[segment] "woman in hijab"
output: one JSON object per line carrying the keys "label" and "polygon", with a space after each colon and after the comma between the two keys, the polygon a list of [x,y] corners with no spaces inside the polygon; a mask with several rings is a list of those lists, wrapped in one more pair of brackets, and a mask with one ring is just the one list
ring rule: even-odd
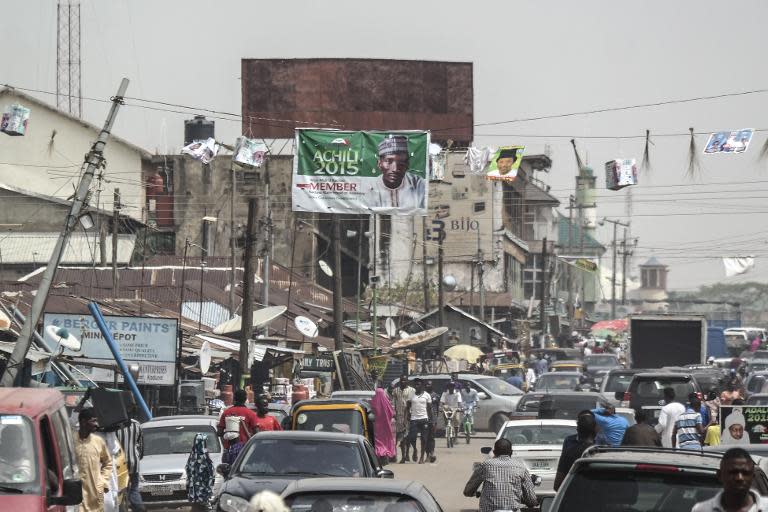
{"label": "woman in hijab", "polygon": [[192,511],[198,511],[208,510],[213,493],[213,488],[215,476],[213,464],[210,458],[207,447],[207,434],[198,433],[195,437],[192,450],[190,454],[186,465],[187,485],[188,500],[192,505]]}
{"label": "woman in hijab", "polygon": [[395,441],[392,430],[392,421],[394,417],[394,409],[388,398],[387,394],[383,388],[380,387],[375,390],[375,395],[371,401],[371,407],[375,415],[374,427],[375,441],[375,452],[382,464],[386,464],[390,458],[396,458],[396,448]]}
{"label": "woman in hijab", "polygon": [[746,428],[746,424],[744,416],[741,409],[734,408],[730,414],[725,419],[725,427],[721,435],[721,444],[726,445],[741,445],[750,444],[749,434]]}

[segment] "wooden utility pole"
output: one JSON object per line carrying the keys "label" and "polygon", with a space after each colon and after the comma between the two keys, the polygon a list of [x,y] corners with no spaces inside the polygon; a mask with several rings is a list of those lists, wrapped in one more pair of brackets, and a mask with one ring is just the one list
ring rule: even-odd
{"label": "wooden utility pole", "polygon": [[253,328],[253,307],[255,296],[254,280],[256,267],[256,228],[257,202],[256,198],[250,198],[248,204],[248,212],[245,245],[243,288],[243,300],[241,322],[241,330],[239,354],[240,368],[244,376],[249,370],[248,366],[249,342],[252,336]]}
{"label": "wooden utility pole", "polygon": [[104,125],[97,139],[85,159],[85,170],[79,183],[61,233],[54,248],[48,263],[42,275],[27,318],[16,341],[13,351],[6,363],[6,369],[0,381],[0,385],[6,387],[12,386],[20,367],[23,363],[31,345],[35,330],[44,310],[50,288],[56,274],[61,258],[81,213],[96,170],[106,165],[103,153],[118,111],[128,86],[129,81],[123,78],[116,95],[112,99],[112,105]]}
{"label": "wooden utility pole", "polygon": [[426,313],[430,311],[430,299],[428,275],[427,260],[427,247],[426,243],[427,239],[427,216],[422,216],[422,229],[423,233],[422,242],[422,260],[423,280],[422,284],[424,300],[424,312]]}
{"label": "wooden utility pole", "polygon": [[484,256],[481,247],[481,233],[478,225],[477,242],[477,261],[478,283],[479,307],[479,319],[483,322],[485,322],[485,301],[484,278]]}
{"label": "wooden utility pole", "polygon": [[545,237],[542,242],[541,261],[540,267],[541,271],[540,290],[539,294],[540,300],[540,330],[541,328],[542,338],[546,332],[546,312],[545,308],[546,304],[547,278],[547,238]]}
{"label": "wooden utility pole", "polygon": [[[263,268],[262,277],[263,281],[262,286],[262,296],[261,300],[264,308],[269,306],[270,276],[271,266],[272,224],[270,198],[270,182],[268,168],[268,160],[265,164],[264,175],[265,193],[266,219],[263,224],[262,237],[262,244],[260,250],[262,258]],[[265,335],[269,327],[264,326]]]}
{"label": "wooden utility pole", "polygon": [[[443,243],[445,236],[445,232],[442,228],[439,233],[438,244],[438,315],[440,327],[444,327],[446,323],[445,312],[444,285],[444,275],[443,262],[444,258]],[[443,357],[445,346],[445,334],[442,334],[439,338],[439,358]]]}
{"label": "wooden utility pole", "polygon": [[[573,323],[575,310],[573,296],[573,269],[570,263],[567,267],[567,280],[568,292],[567,309],[569,326],[573,331]],[[567,256],[572,257],[573,255],[573,213],[575,201],[575,197],[571,194],[569,197],[568,244],[568,249]]]}
{"label": "wooden utility pole", "polygon": [[234,162],[233,162],[230,169],[231,177],[230,213],[230,243],[231,275],[229,297],[230,318],[235,318],[237,309],[235,296],[236,280],[236,236],[235,213],[236,181],[236,172]]}
{"label": "wooden utility pole", "polygon": [[624,223],[620,221],[604,218],[601,224],[605,222],[612,223],[613,227],[612,254],[612,279],[611,308],[611,319],[616,319],[616,289],[617,249],[617,227],[620,225],[624,227],[628,227],[630,223]]}
{"label": "wooden utility pole", "polygon": [[333,273],[333,306],[334,328],[334,346],[335,350],[339,351],[343,350],[343,311],[342,288],[341,249],[341,222],[338,214],[332,214],[332,242],[334,262]]}
{"label": "wooden utility pole", "polygon": [[119,211],[121,207],[120,202],[120,193],[119,188],[114,188],[113,204],[112,249],[112,276],[113,298],[117,299],[119,294],[119,277],[117,271],[118,233],[119,235]]}

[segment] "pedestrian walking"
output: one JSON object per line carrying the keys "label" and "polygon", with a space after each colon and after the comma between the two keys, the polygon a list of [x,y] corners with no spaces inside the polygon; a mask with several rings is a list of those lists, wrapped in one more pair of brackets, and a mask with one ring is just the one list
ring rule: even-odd
{"label": "pedestrian walking", "polygon": [[425,390],[430,394],[432,411],[432,422],[430,426],[430,432],[429,441],[427,444],[427,453],[430,463],[434,463],[437,459],[435,453],[435,442],[440,402],[440,395],[436,392],[434,390],[432,381],[427,381],[425,385]]}
{"label": "pedestrian walking", "polygon": [[524,506],[532,509],[539,506],[530,473],[520,459],[512,457],[512,445],[508,439],[502,438],[495,442],[493,451],[494,457],[476,465],[470,478],[463,491],[464,496],[473,497],[482,484],[482,488],[479,504],[479,512],[510,511],[518,511]]}
{"label": "pedestrian walking", "polygon": [[109,484],[112,474],[113,466],[111,456],[103,439],[95,434],[99,426],[95,413],[91,407],[81,410],[78,417],[79,429],[78,434],[75,438],[75,445],[82,488],[83,499],[79,507],[80,512],[103,512],[105,503],[105,494],[110,493]]}
{"label": "pedestrian walking", "polygon": [[392,430],[392,424],[394,417],[394,409],[388,398],[386,393],[382,387],[376,389],[375,394],[371,402],[371,407],[375,416],[374,425],[375,451],[376,454],[382,464],[388,463],[390,459],[395,459],[397,455],[395,440]]}
{"label": "pedestrian walking", "polygon": [[685,406],[681,403],[674,401],[675,397],[674,389],[669,387],[664,389],[663,393],[665,404],[661,409],[659,417],[659,421],[656,427],[656,431],[660,433],[662,446],[666,448],[673,448],[672,438],[675,422],[680,414],[685,413]]}
{"label": "pedestrian walking", "polygon": [[127,496],[131,509],[135,512],[143,512],[146,510],[139,490],[139,465],[140,461],[143,457],[143,437],[141,425],[137,420],[131,418],[130,423],[126,426],[116,431],[116,436],[122,447],[125,455],[129,478],[129,484]]}
{"label": "pedestrian walking", "polygon": [[762,496],[757,492],[751,489],[752,483],[755,473],[755,464],[748,452],[741,448],[736,447],[728,450],[723,454],[717,475],[722,485],[722,490],[711,499],[695,504],[691,512],[722,512],[741,511],[758,512],[768,510],[768,498]]}
{"label": "pedestrian walking", "polygon": [[222,437],[225,450],[222,456],[222,462],[231,464],[236,458],[243,446],[254,433],[256,433],[258,426],[258,419],[256,413],[245,406],[247,395],[246,390],[236,390],[233,397],[233,405],[223,411],[220,417],[218,425],[218,435]]}
{"label": "pedestrian walking", "polygon": [[213,487],[215,478],[215,474],[212,461],[209,455],[207,445],[207,434],[197,433],[195,436],[192,449],[188,458],[185,469],[187,480],[187,499],[192,505],[192,512],[209,510],[211,499],[213,496]]}
{"label": "pedestrian walking", "polygon": [[418,435],[421,435],[420,454],[418,457],[418,463],[422,464],[426,461],[427,447],[431,431],[432,416],[431,397],[425,390],[423,380],[418,378],[414,380],[415,390],[407,404],[407,411],[410,421],[409,430],[410,442],[414,447],[414,463],[417,459],[417,455],[415,446]]}
{"label": "pedestrian walking", "polygon": [[269,400],[264,396],[256,398],[256,428],[252,433],[264,431],[278,431],[283,430],[277,419],[269,415]]}
{"label": "pedestrian walking", "polygon": [[614,447],[621,445],[625,433],[629,425],[626,419],[621,416],[615,414],[615,408],[611,405],[606,404],[601,408],[597,408],[592,410],[595,420],[600,429],[607,445]]}
{"label": "pedestrian walking", "polygon": [[651,447],[662,447],[661,439],[659,434],[651,424],[654,416],[644,409],[636,409],[635,414],[636,424],[627,428],[621,443],[622,446],[633,446],[640,447],[644,446]]}
{"label": "pedestrian walking", "polygon": [[576,460],[580,458],[586,449],[594,445],[597,431],[597,426],[596,417],[592,414],[583,414],[577,418],[577,432],[578,442],[570,446],[562,452],[558,464],[553,489],[557,491]]}
{"label": "pedestrian walking", "polygon": [[692,393],[689,397],[689,403],[684,412],[680,414],[675,422],[672,439],[674,446],[682,450],[694,450],[701,451],[702,441],[701,441],[704,430],[703,423],[700,411],[701,407],[701,402],[696,394]]}
{"label": "pedestrian walking", "polygon": [[[407,410],[407,405],[411,398],[414,392],[414,388],[410,386],[406,375],[401,376],[398,384],[392,392],[394,411],[395,409],[396,430],[396,439],[399,445],[401,452],[401,458],[400,463],[404,463],[409,461],[409,437],[408,432],[410,421]],[[414,445],[414,458],[416,455],[416,449]]]}

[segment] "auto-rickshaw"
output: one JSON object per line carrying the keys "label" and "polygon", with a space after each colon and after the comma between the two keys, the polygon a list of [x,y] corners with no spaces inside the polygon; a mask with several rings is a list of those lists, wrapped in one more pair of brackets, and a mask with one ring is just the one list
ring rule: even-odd
{"label": "auto-rickshaw", "polygon": [[550,371],[555,372],[571,372],[575,371],[584,372],[584,365],[583,361],[579,360],[559,360],[550,364]]}
{"label": "auto-rickshaw", "polygon": [[302,400],[293,405],[291,413],[291,430],[300,430],[349,433],[365,436],[374,446],[374,424],[375,416],[369,404],[365,402],[351,399],[332,399],[316,400]]}

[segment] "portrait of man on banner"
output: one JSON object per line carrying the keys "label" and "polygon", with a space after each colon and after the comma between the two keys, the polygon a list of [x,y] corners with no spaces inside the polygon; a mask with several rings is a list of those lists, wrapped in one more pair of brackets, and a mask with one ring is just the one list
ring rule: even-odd
{"label": "portrait of man on banner", "polygon": [[365,202],[372,210],[400,208],[408,210],[425,209],[425,180],[416,174],[408,172],[410,167],[410,155],[407,135],[389,135],[378,144],[378,157],[377,168],[381,175],[371,184],[366,196]]}
{"label": "portrait of man on banner", "polygon": [[524,146],[503,146],[498,149],[491,159],[486,176],[487,179],[496,180],[503,180],[512,181],[516,179],[518,171],[523,155],[525,148]]}
{"label": "portrait of man on banner", "polygon": [[741,130],[715,132],[710,134],[709,138],[704,150],[704,154],[731,153],[741,153],[746,152],[753,137],[753,129],[743,129]]}

